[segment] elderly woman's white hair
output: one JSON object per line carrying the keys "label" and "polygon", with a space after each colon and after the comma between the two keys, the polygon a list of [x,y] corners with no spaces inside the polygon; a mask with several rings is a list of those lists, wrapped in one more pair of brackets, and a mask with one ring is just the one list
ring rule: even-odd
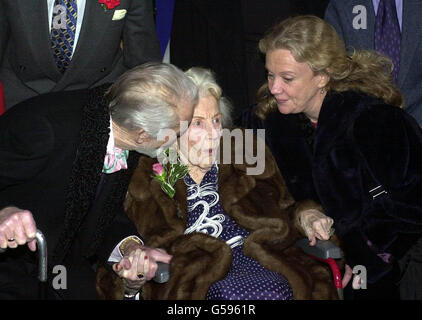
{"label": "elderly woman's white hair", "polygon": [[111,87],[107,93],[107,97],[110,102],[109,106],[111,115],[113,121],[129,130],[140,128],[144,129],[152,138],[156,139],[158,134],[161,129],[172,128],[179,126],[179,120],[176,110],[185,106],[187,101],[190,105],[196,105],[198,100],[198,91],[195,85],[190,78],[185,75],[184,72],[173,65],[159,62],[149,62],[128,71],[121,76]]}
{"label": "elderly woman's white hair", "polygon": [[193,67],[188,70],[184,73],[196,84],[198,90],[199,98],[206,97],[211,95],[216,98],[219,105],[219,109],[222,115],[222,124],[223,128],[230,128],[232,125],[232,120],[231,113],[233,108],[229,100],[222,95],[222,91],[221,87],[217,83],[215,75],[211,70],[199,67]]}

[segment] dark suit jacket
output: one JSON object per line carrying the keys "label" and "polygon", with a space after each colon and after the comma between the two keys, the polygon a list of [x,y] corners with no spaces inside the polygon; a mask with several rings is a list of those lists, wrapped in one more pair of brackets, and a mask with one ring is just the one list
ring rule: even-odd
{"label": "dark suit jacket", "polygon": [[[109,119],[108,107],[102,99],[104,87],[95,89],[50,93],[32,98],[7,111],[0,119],[0,208],[12,205],[32,211],[37,226],[46,236],[48,247],[50,269],[59,264],[66,266],[68,275],[68,289],[58,293],[71,298],[81,298],[89,296],[86,292],[81,292],[80,287],[88,287],[94,293],[94,270],[89,267],[97,258],[106,262],[114,247],[125,237],[136,233],[136,229],[124,214],[122,205],[132,171],[136,165],[139,157],[137,153],[131,151],[128,161],[129,169],[112,174],[101,175],[109,134]],[[22,258],[25,262],[32,263],[32,259]],[[8,250],[8,254],[14,254],[12,250]],[[102,178],[101,189],[98,189]]]}
{"label": "dark suit jacket", "polygon": [[[71,64],[63,76],[59,71],[55,63],[50,45],[50,39],[47,3],[45,0],[0,0],[0,79],[3,83],[6,96],[6,105],[8,109],[15,104],[35,95],[55,91],[82,89],[112,82],[125,71],[148,61],[161,61],[161,56],[158,38],[156,34],[151,0],[121,0],[121,4],[114,9],[105,11],[97,1],[91,0],[86,1],[86,6],[81,29]],[[120,20],[112,20],[115,10],[127,10],[126,16]],[[120,39],[124,42],[123,50],[120,49]]]}
{"label": "dark suit jacket", "polygon": [[[422,10],[422,0],[403,0],[402,25],[402,32],[401,49],[400,66],[398,78],[398,86],[401,90],[405,98],[405,110],[417,120],[422,127],[422,20],[420,17]],[[353,47],[357,49],[374,49],[374,35],[375,15],[372,0],[332,0],[326,9],[325,20],[332,25],[343,39],[347,47]],[[362,5],[366,8],[367,16],[367,29],[354,29],[353,24],[353,20],[358,13],[353,13],[353,8],[358,5]]]}
{"label": "dark suit jacket", "polygon": [[0,115],[4,113],[5,111],[5,105],[4,92],[3,87],[1,81],[0,83]]}

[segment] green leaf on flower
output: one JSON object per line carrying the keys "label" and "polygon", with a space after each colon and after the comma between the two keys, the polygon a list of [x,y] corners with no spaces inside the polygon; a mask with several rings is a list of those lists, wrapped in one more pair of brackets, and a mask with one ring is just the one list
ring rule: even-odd
{"label": "green leaf on flower", "polygon": [[[162,190],[172,198],[174,197],[175,191],[174,186],[178,180],[184,178],[188,171],[188,167],[182,163],[181,164],[180,158],[177,158],[177,163],[173,163],[172,164],[170,160],[166,165],[163,165],[163,169],[161,175],[154,173],[156,179],[160,184]],[[170,150],[169,148],[164,151],[164,155],[168,158],[170,155]],[[165,167],[167,166],[167,170]]]}

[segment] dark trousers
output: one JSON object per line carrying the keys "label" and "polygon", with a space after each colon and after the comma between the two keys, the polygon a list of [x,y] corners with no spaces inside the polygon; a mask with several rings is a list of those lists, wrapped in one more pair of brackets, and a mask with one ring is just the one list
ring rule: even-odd
{"label": "dark trousers", "polygon": [[30,252],[26,246],[21,246],[16,249],[9,249],[4,253],[0,253],[0,300],[36,300],[40,299],[55,300],[92,300],[96,299],[95,284],[95,271],[87,261],[83,259],[78,260],[72,264],[66,263],[66,288],[55,290],[53,288],[54,278],[60,275],[52,273],[53,266],[49,264],[48,283],[41,283],[38,278],[38,266],[37,253]]}
{"label": "dark trousers", "polygon": [[14,249],[9,249],[5,252],[0,254],[0,300],[13,300],[17,299],[22,300],[31,300],[39,298],[39,285],[37,277],[37,266],[34,254],[27,252],[29,251],[25,246]]}

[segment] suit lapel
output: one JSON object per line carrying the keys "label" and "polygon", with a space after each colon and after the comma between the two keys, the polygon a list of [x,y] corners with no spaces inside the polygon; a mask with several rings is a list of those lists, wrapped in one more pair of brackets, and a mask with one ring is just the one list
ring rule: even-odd
{"label": "suit lapel", "polygon": [[401,47],[400,68],[399,73],[398,86],[401,87],[402,86],[411,66],[414,55],[420,41],[422,34],[422,21],[420,14],[422,11],[422,0],[407,0],[403,2],[403,11],[402,34]]}
{"label": "suit lapel", "polygon": [[101,42],[104,36],[105,31],[108,29],[108,25],[111,23],[114,10],[109,10],[105,11],[97,1],[87,0],[82,24],[77,44],[72,57],[72,60],[68,68],[60,82],[56,86],[55,91],[63,89],[70,80],[80,72],[83,72],[86,56],[92,54],[90,48],[95,48],[97,47],[96,43]]}
{"label": "suit lapel", "polygon": [[47,76],[57,82],[62,76],[57,68],[50,45],[50,37],[47,2],[44,0],[33,0],[31,1],[25,1],[25,5],[20,6],[21,15],[25,18],[23,20],[24,28],[28,31],[24,34],[30,34],[31,38],[27,40],[30,42],[32,50],[32,54],[36,62]]}

